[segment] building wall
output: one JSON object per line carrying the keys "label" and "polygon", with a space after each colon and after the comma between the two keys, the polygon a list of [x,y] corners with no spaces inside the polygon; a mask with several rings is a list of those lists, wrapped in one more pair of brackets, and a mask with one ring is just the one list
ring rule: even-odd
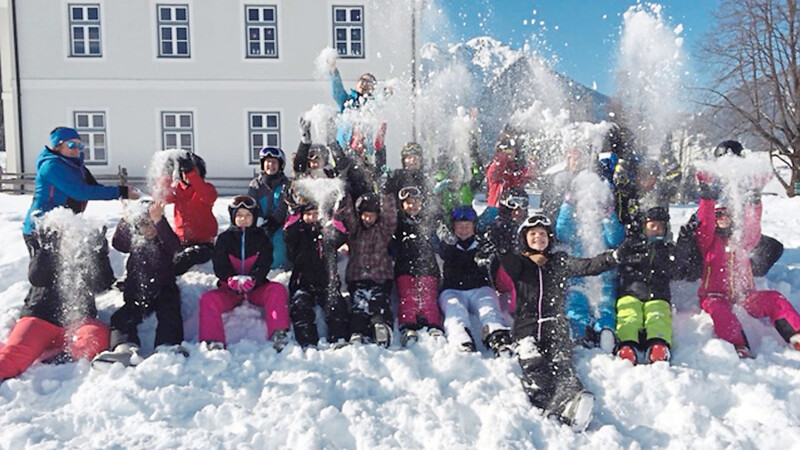
{"label": "building wall", "polygon": [[[50,130],[56,125],[73,125],[73,110],[105,111],[107,124],[108,165],[92,167],[95,173],[115,173],[120,165],[128,168],[130,175],[142,175],[153,152],[161,149],[160,111],[193,111],[195,151],[206,159],[211,176],[250,176],[255,166],[248,164],[249,141],[247,111],[279,111],[281,115],[281,145],[291,156],[299,141],[297,122],[299,115],[318,102],[333,105],[326,76],[315,75],[314,59],[324,47],[332,46],[332,6],[349,4],[365,6],[365,59],[339,59],[338,64],[348,89],[353,86],[358,75],[369,70],[381,79],[393,78],[408,79],[412,56],[410,34],[412,14],[389,13],[395,3],[390,0],[371,0],[363,2],[316,0],[231,1],[187,0],[168,3],[189,5],[191,58],[158,58],[156,4],[167,4],[153,0],[68,2],[64,0],[27,0],[17,2],[17,35],[19,50],[25,166],[29,172]],[[245,59],[245,5],[277,5],[279,59]],[[70,57],[68,4],[100,4],[102,58]],[[390,122],[387,145],[391,153],[398,153],[403,143],[411,138],[411,115],[407,111]]]}

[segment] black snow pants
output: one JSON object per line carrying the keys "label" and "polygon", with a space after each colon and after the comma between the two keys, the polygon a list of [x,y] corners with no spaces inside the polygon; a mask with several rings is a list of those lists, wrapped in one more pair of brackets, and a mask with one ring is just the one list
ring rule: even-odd
{"label": "black snow pants", "polygon": [[350,312],[347,304],[338,287],[332,287],[325,289],[298,289],[292,293],[289,305],[289,313],[297,342],[303,347],[317,344],[319,340],[319,334],[315,320],[315,306],[322,306],[326,323],[328,328],[327,339],[332,343],[340,339],[345,339],[349,338],[348,328]]}
{"label": "black snow pants", "polygon": [[137,326],[149,315],[155,312],[157,321],[156,333],[154,343],[154,347],[161,345],[173,345],[180,344],[184,337],[181,309],[180,291],[177,284],[173,283],[162,288],[153,299],[139,300],[125,296],[125,304],[111,316],[110,323],[111,332],[110,337],[110,349],[114,349],[118,345],[122,343],[131,343],[141,345],[137,330]]}
{"label": "black snow pants", "polygon": [[350,331],[354,334],[359,334],[374,340],[374,325],[381,322],[392,328],[394,319],[390,303],[390,297],[393,281],[377,282],[366,280],[360,280],[349,283],[348,288],[351,298],[351,310]]}

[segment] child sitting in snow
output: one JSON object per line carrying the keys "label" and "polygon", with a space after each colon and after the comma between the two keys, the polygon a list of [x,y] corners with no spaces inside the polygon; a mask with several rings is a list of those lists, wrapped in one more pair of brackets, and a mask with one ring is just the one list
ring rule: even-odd
{"label": "child sitting in snow", "polygon": [[734,233],[736,225],[731,217],[731,210],[716,202],[720,192],[718,184],[709,173],[697,172],[697,178],[700,184],[700,199],[697,217],[699,223],[696,235],[697,244],[703,257],[703,275],[698,292],[701,308],[712,316],[715,335],[733,344],[741,358],[753,357],[746,337],[738,319],[732,310],[733,304],[738,303],[753,317],[769,317],[779,334],[796,349],[800,351],[800,315],[783,295],[776,291],[760,291],[755,289],[749,254],[759,242],[761,235],[761,223],[762,206],[758,192],[750,193],[745,207],[740,239]]}
{"label": "child sitting in snow", "polygon": [[638,262],[619,265],[619,287],[620,297],[617,301],[616,331],[620,342],[616,355],[637,364],[637,350],[646,352],[645,360],[649,362],[669,361],[671,356],[672,330],[671,298],[670,281],[680,278],[686,258],[680,255],[671,240],[669,210],[665,207],[652,207],[645,213],[643,234],[647,241],[645,258]]}
{"label": "child sitting in snow", "polygon": [[315,306],[322,306],[328,329],[328,342],[335,343],[348,338],[349,310],[347,303],[340,291],[340,285],[337,269],[337,249],[347,242],[347,235],[343,232],[344,226],[336,219],[326,224],[320,223],[319,206],[312,202],[307,201],[295,207],[296,214],[291,216],[287,222],[284,232],[289,258],[293,268],[289,284],[290,296],[289,311],[297,342],[304,347],[317,345],[319,337],[315,320]]}
{"label": "child sitting in snow", "polygon": [[519,228],[520,252],[499,254],[502,266],[516,285],[517,298],[512,335],[517,344],[517,351],[522,369],[522,384],[533,405],[544,410],[546,416],[554,416],[578,431],[585,429],[591,420],[594,396],[584,389],[575,372],[572,360],[572,345],[569,339],[569,330],[564,311],[564,297],[567,277],[594,275],[615,267],[619,262],[632,262],[641,257],[633,246],[624,243],[615,251],[607,251],[589,259],[571,258],[566,253],[552,251],[554,237],[552,223],[544,214],[534,214],[526,219]]}
{"label": "child sitting in snow", "polygon": [[142,360],[137,351],[140,343],[136,328],[146,316],[155,312],[158,320],[154,346],[170,346],[176,352],[187,355],[187,351],[180,345],[184,338],[180,292],[175,280],[173,257],[180,248],[180,241],[163,215],[164,202],[139,201],[139,209],[120,221],[113,237],[112,246],[119,251],[130,254],[126,264],[127,273],[123,296],[125,304],[111,316],[111,333],[109,350],[101,353],[94,358],[93,365],[118,362],[126,366],[138,364]]}
{"label": "child sitting in snow", "polygon": [[441,335],[442,321],[437,303],[438,283],[440,273],[434,245],[435,233],[434,218],[429,214],[425,214],[423,207],[425,200],[422,189],[412,184],[399,189],[397,194],[401,204],[400,219],[394,236],[397,252],[395,267],[395,278],[400,299],[398,311],[398,324],[402,334],[401,342],[403,346],[418,339],[417,331],[426,327],[432,335]]}
{"label": "child sitting in snow", "polygon": [[346,280],[352,301],[351,318],[351,342],[360,342],[366,338],[371,339],[380,345],[388,347],[391,341],[391,332],[394,321],[389,298],[392,287],[392,261],[388,252],[388,248],[397,224],[397,212],[394,197],[386,195],[381,200],[376,194],[368,193],[360,196],[353,205],[349,201],[345,203],[341,216],[349,234],[349,258],[346,270]]}
{"label": "child sitting in snow", "polygon": [[478,240],[475,231],[477,215],[473,207],[465,205],[455,208],[450,215],[450,221],[455,239],[450,243],[442,242],[439,253],[443,260],[443,274],[439,304],[444,314],[444,327],[448,341],[458,344],[466,351],[476,351],[476,346],[470,328],[470,313],[477,314],[482,327],[481,335],[484,345],[498,354],[509,350],[510,339],[509,330],[503,323],[497,294],[490,281],[489,258],[491,251],[486,243]]}
{"label": "child sitting in snow", "polygon": [[286,290],[281,284],[267,280],[272,260],[272,247],[270,239],[255,225],[259,207],[254,199],[246,194],[235,197],[228,206],[232,226],[218,236],[214,248],[213,265],[220,287],[202,295],[199,302],[199,339],[207,344],[210,349],[223,349],[226,343],[222,318],[222,314],[233,309],[244,300],[264,308],[266,316],[267,339],[272,338],[275,349],[279,351],[284,347],[288,340],[289,319]]}

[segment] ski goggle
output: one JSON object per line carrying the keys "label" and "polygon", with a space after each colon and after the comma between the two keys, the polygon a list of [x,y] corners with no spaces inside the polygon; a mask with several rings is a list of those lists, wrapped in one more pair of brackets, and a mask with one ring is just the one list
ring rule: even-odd
{"label": "ski goggle", "polygon": [[79,142],[70,141],[66,143],[66,144],[69,149],[75,149],[84,150],[85,147],[83,143]]}
{"label": "ski goggle", "polygon": [[375,86],[377,82],[374,76],[370,75],[362,75],[359,79],[359,81],[364,83],[372,87],[374,87]]}
{"label": "ski goggle", "polygon": [[729,212],[727,208],[723,207],[720,207],[715,209],[715,217],[718,217],[729,216]]}
{"label": "ski goggle", "polygon": [[283,160],[284,159],[284,155],[282,150],[274,147],[266,147],[261,149],[259,153],[261,159],[262,158],[271,157],[276,159]]}
{"label": "ski goggle", "polygon": [[527,197],[519,196],[512,196],[500,201],[501,205],[509,209],[514,210],[522,208],[523,209],[527,209],[529,205],[529,200]]}
{"label": "ski goggle", "polygon": [[229,207],[233,209],[237,209],[243,207],[249,210],[256,208],[256,200],[252,197],[248,195],[241,195],[233,198],[229,206]]}
{"label": "ski goggle", "polygon": [[475,221],[477,217],[475,210],[470,207],[466,207],[462,206],[454,209],[451,214],[451,219],[453,222],[458,221]]}
{"label": "ski goggle", "polygon": [[400,200],[404,200],[410,197],[415,198],[421,197],[422,193],[418,187],[414,186],[409,186],[403,188],[398,191],[398,197]]}
{"label": "ski goggle", "polygon": [[544,227],[548,228],[552,226],[551,220],[547,217],[543,215],[536,215],[530,217],[526,219],[522,227],[527,229],[530,228],[540,227]]}

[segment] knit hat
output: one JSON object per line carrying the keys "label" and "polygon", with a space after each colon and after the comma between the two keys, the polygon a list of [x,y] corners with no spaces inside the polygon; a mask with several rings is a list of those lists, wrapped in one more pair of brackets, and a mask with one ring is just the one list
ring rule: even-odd
{"label": "knit hat", "polygon": [[51,131],[50,136],[50,148],[53,149],[62,142],[67,141],[73,139],[81,139],[79,134],[75,129],[67,127],[57,127]]}

